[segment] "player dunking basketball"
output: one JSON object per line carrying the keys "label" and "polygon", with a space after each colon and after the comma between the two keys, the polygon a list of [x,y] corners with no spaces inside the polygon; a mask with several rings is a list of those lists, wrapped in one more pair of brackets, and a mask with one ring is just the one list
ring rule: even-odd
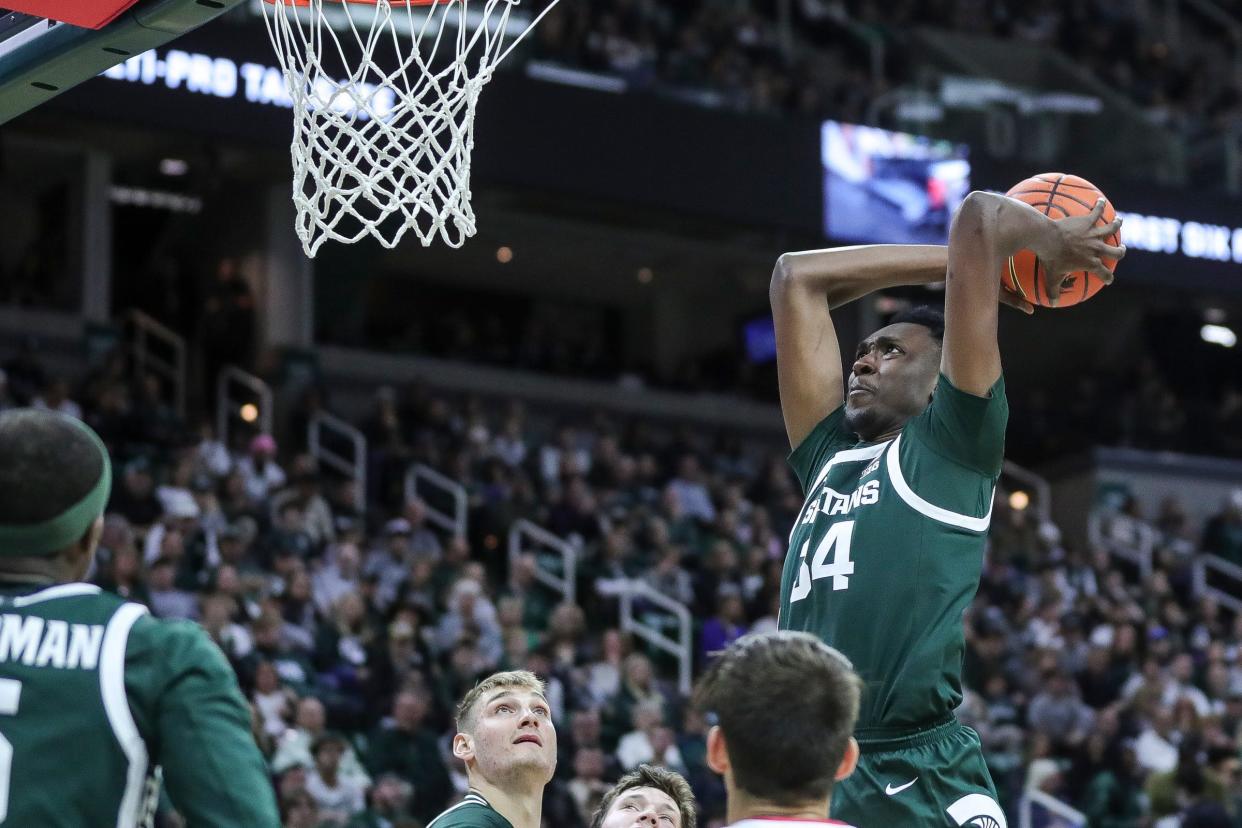
{"label": "player dunking basketball", "polygon": [[[1001,470],[1008,410],[997,340],[998,301],[1032,311],[1031,306],[1000,288],[1001,262],[1022,248],[1034,251],[1046,269],[1050,294],[1057,294],[1065,274],[1086,269],[1112,281],[1101,257],[1120,259],[1125,249],[1105,244],[1121,223],[1092,228],[1105,206],[1102,199],[1090,215],[1053,221],[1032,207],[1004,196],[978,192],[969,195],[953,221],[948,246],[875,245],[784,255],[775,268],[770,293],[776,328],[780,396],[793,465],[807,498],[793,529],[782,581],[780,627],[814,633],[850,658],[865,684],[856,736],[862,752],[857,771],[841,782],[832,802],[832,817],[864,826],[962,825],[1001,828],[1007,825],[982,755],[977,734],[957,722],[952,713],[961,700],[962,615],[977,590],[995,485]],[[910,312],[859,343],[846,389],[842,389],[841,354],[829,310],[882,288],[946,280],[945,315],[926,308]]]}

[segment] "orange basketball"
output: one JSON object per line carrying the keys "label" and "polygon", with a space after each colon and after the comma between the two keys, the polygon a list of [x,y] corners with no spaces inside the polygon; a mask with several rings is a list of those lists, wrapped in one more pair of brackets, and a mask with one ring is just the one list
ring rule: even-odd
{"label": "orange basketball", "polygon": [[[1065,307],[1085,301],[1095,295],[1106,284],[1099,277],[1084,270],[1068,275],[1055,306],[1050,300],[1045,289],[1045,271],[1032,250],[1021,250],[1009,259],[1002,272],[1002,286],[1035,305],[1045,307]],[[1103,192],[1081,177],[1060,173],[1045,173],[1026,179],[1010,189],[1006,195],[1023,201],[1055,219],[1090,213]],[[1103,226],[1115,220],[1115,210],[1109,201],[1096,226]],[[1114,247],[1121,242],[1115,232],[1104,241]],[[1118,263],[1114,260],[1104,259],[1105,264],[1111,272]]]}

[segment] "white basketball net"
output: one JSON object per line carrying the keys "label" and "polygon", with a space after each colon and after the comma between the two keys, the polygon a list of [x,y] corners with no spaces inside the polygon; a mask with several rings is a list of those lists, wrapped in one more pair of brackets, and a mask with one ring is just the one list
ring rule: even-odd
{"label": "white basketball net", "polygon": [[554,1],[505,48],[504,37],[511,12],[522,0],[440,0],[430,5],[414,5],[406,0],[374,0],[373,4],[318,0],[271,0],[261,4],[295,115],[291,147],[296,231],[308,258],[328,239],[351,244],[369,235],[390,249],[412,230],[426,247],[438,236],[451,247],[459,247],[477,231],[470,189],[473,124],[478,96],[500,62],[558,1]]}

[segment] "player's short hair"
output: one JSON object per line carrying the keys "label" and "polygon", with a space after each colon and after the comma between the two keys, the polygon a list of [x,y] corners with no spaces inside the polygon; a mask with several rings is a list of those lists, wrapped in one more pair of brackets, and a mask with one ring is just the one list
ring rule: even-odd
{"label": "player's short hair", "polygon": [[630,790],[638,788],[652,788],[667,793],[676,804],[680,813],[682,828],[696,828],[697,816],[694,793],[687,781],[677,772],[658,766],[644,764],[623,776],[618,781],[603,797],[591,820],[590,828],[600,828],[609,811],[616,799]]}
{"label": "player's short hair", "polygon": [[534,674],[528,671],[507,671],[496,673],[482,680],[471,689],[460,702],[455,713],[455,720],[458,732],[470,732],[473,728],[477,713],[475,709],[479,701],[486,693],[505,688],[516,688],[530,691],[543,695],[545,691],[545,683]]}
{"label": "player's short hair", "polygon": [[921,325],[927,328],[931,336],[939,343],[943,343],[945,320],[942,312],[927,305],[920,305],[900,312],[890,319],[889,324],[907,323]]}
{"label": "player's short hair", "polygon": [[64,415],[37,409],[18,409],[0,413],[0,525],[13,526],[43,523],[57,517],[86,497],[99,482],[104,470],[104,459],[98,446],[86,430]]}
{"label": "player's short hair", "polygon": [[830,794],[836,772],[846,752],[859,711],[861,682],[847,658],[815,637],[805,632],[782,631],[773,633],[747,635],[735,642],[709,667],[696,688],[695,703],[722,730],[736,786],[747,794],[780,805],[795,805]]}

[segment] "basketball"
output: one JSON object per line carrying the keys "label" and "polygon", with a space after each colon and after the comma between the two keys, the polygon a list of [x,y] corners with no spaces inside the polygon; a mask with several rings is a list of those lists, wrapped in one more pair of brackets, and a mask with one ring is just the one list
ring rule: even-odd
{"label": "basketball", "polygon": [[[1081,177],[1060,173],[1044,173],[1024,180],[1009,190],[1005,195],[1021,200],[1057,220],[1062,218],[1090,213],[1099,198],[1105,197],[1107,203],[1096,226],[1104,226],[1116,219],[1113,206],[1095,185]],[[1039,307],[1066,307],[1085,301],[1095,295],[1106,283],[1096,275],[1083,270],[1067,275],[1060,295],[1054,304],[1044,286],[1045,277],[1042,266],[1032,251],[1024,249],[1008,259],[1002,271],[1002,286]],[[1107,244],[1116,246],[1121,242],[1115,232],[1106,239]],[[1111,272],[1116,266],[1116,260],[1103,259]]]}

